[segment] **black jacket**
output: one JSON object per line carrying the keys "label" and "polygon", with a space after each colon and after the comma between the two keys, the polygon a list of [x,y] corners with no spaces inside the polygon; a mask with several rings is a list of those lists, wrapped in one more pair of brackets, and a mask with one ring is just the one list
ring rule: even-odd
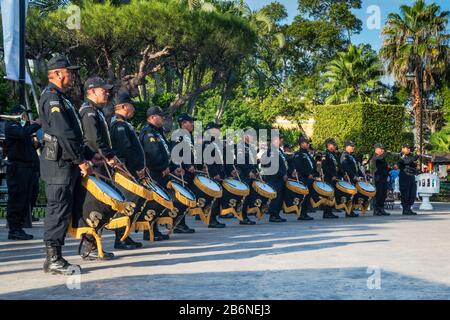
{"label": "black jacket", "polygon": [[380,178],[385,179],[389,176],[389,166],[386,160],[386,153],[385,153],[380,156],[376,155],[373,156],[371,160],[372,165],[375,169],[374,173],[374,177],[376,181],[380,180]]}
{"label": "black jacket", "polygon": [[340,165],[340,162],[336,153],[327,150],[323,156],[321,165],[323,172],[325,181],[330,182],[331,182],[333,177],[335,177],[338,179],[342,177],[342,173]]}
{"label": "black jacket", "polygon": [[108,125],[102,111],[94,106],[92,102],[88,101],[83,104],[79,111],[81,118],[83,128],[84,132],[84,142],[90,149],[94,153],[98,153],[99,149],[106,158],[110,159],[115,155],[112,149],[112,143],[109,131]]}
{"label": "black jacket", "polygon": [[256,174],[258,169],[257,152],[256,147],[245,143],[244,144],[236,146],[236,167],[240,174],[244,179],[249,179],[250,173]]}
{"label": "black jacket", "polygon": [[410,155],[404,155],[402,154],[398,162],[398,166],[401,173],[402,171],[406,174],[412,176],[417,174],[418,173],[417,166],[417,161],[419,157],[418,155],[408,154]]}
{"label": "black jacket", "polygon": [[[223,179],[224,179],[231,173],[231,169],[229,168],[233,166],[234,161],[230,164],[226,164],[225,143],[217,143],[214,137],[209,141],[204,141],[203,146],[204,163],[207,167],[210,177],[214,177],[218,175]],[[211,157],[211,159],[207,158]]]}
{"label": "black jacket", "polygon": [[[194,139],[191,133],[186,130],[181,136],[177,137],[177,140],[172,142],[172,149],[174,152],[174,156],[181,158],[179,159],[171,159],[171,166],[172,170],[177,168],[181,165],[183,169],[187,169],[193,166],[196,168],[201,169],[199,165],[195,163],[198,158],[199,160],[197,153],[194,143]],[[186,155],[184,152],[189,150]]]}
{"label": "black jacket", "polygon": [[313,177],[314,178],[319,176],[317,169],[316,162],[315,160],[306,149],[301,149],[295,153],[293,158],[293,162],[294,168],[297,172],[300,178],[305,179],[312,175]]}
{"label": "black jacket", "polygon": [[8,152],[8,161],[13,162],[22,162],[30,164],[35,164],[39,162],[37,154],[32,139],[32,134],[40,129],[40,125],[36,124],[28,124],[22,127],[20,123],[13,121],[8,121],[5,126],[5,135],[6,145]]}
{"label": "black jacket", "polygon": [[116,114],[111,118],[110,131],[113,153],[123,162],[124,162],[130,172],[134,173],[145,168],[145,157],[144,152],[137,136],[132,125],[128,122],[120,114]]}
{"label": "black jacket", "polygon": [[148,123],[142,130],[140,134],[139,139],[143,148],[146,160],[146,164],[150,171],[161,172],[169,168],[170,164],[170,158],[171,148],[169,142],[164,135],[163,128],[158,128]]}
{"label": "black jacket", "polygon": [[[281,149],[271,145],[268,148],[267,153],[264,153],[261,158],[261,163],[262,173],[266,178],[271,179],[281,179],[288,174],[289,169],[286,155],[284,153]],[[274,165],[267,161],[270,159],[275,159],[275,157],[278,157],[278,167],[275,174],[268,174],[268,168],[272,167],[270,170],[273,170],[273,166]]]}
{"label": "black jacket", "polygon": [[340,158],[340,161],[343,174],[347,174],[351,181],[355,181],[357,177],[362,177],[363,175],[356,159],[353,155],[347,152],[343,152]]}
{"label": "black jacket", "polygon": [[86,159],[89,160],[92,158],[93,154],[86,149],[83,140],[83,134],[80,116],[78,112],[71,103],[70,98],[63,93],[53,84],[49,84],[42,94],[39,102],[40,116],[42,123],[43,132],[53,136],[57,138],[60,149],[57,160],[61,160],[75,164],[79,164]]}

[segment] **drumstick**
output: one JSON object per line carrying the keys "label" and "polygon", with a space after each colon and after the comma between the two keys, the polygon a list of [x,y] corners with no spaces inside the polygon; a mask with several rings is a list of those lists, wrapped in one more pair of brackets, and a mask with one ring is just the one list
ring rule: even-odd
{"label": "drumstick", "polygon": [[171,173],[169,173],[169,177],[170,176],[178,180],[179,182],[180,180],[183,184],[184,187],[184,180],[177,176]]}
{"label": "drumstick", "polygon": [[184,177],[183,178],[184,174],[182,173],[183,171],[182,166],[180,163],[181,175],[181,179],[183,187],[185,186]]}
{"label": "drumstick", "polygon": [[233,163],[233,168],[237,174],[238,179],[241,183],[241,181],[239,173],[234,164]]}

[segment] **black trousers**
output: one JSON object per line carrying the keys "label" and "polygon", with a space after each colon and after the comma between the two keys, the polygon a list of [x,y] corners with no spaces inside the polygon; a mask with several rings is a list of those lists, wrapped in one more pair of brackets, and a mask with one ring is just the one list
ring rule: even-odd
{"label": "black trousers", "polygon": [[7,184],[8,190],[7,213],[7,220],[10,231],[12,231],[26,227],[25,224],[31,214],[31,205],[32,187],[34,171],[32,164],[28,165],[13,163],[7,166]]}
{"label": "black trousers", "polygon": [[414,203],[416,198],[417,186],[414,175],[408,175],[401,171],[399,175],[399,187],[400,191],[402,208],[405,210],[410,210]]}
{"label": "black trousers", "polygon": [[276,190],[277,194],[276,198],[272,200],[269,206],[268,212],[270,216],[278,216],[282,207],[282,203],[284,198],[285,184],[284,180],[275,178],[273,179],[266,177],[265,176],[265,180]]}
{"label": "black trousers", "polygon": [[80,184],[80,171],[77,165],[66,163],[41,159],[41,169],[42,177],[45,182],[45,189],[47,200],[47,210],[44,222],[44,241],[47,245],[56,246],[60,246],[64,245],[66,233],[73,216],[74,194],[75,186]]}
{"label": "black trousers", "polygon": [[384,204],[387,196],[388,186],[388,182],[386,177],[375,177],[375,187],[376,189],[375,204],[374,208],[380,210],[384,209]]}
{"label": "black trousers", "polygon": [[308,209],[311,205],[310,206],[310,201],[313,190],[313,187],[314,179],[305,178],[301,178],[300,181],[305,184],[308,188],[309,190],[309,194],[305,196],[301,206],[301,215],[303,216],[307,214]]}

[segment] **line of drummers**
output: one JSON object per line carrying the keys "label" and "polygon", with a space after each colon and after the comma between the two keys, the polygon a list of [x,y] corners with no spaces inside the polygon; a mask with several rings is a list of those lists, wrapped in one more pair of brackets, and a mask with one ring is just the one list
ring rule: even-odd
{"label": "line of drummers", "polygon": [[[273,223],[286,222],[279,212],[295,213],[301,221],[311,219],[307,214],[308,205],[324,208],[324,218],[337,218],[332,212],[333,208],[343,208],[348,216],[355,216],[351,209],[358,207],[365,211],[371,198],[375,196],[375,188],[363,179],[352,152],[353,144],[347,143],[345,156],[340,160],[335,155],[336,143],[328,139],[320,173],[309,151],[309,140],[304,137],[300,138],[300,150],[289,160],[282,148],[280,136],[272,135],[265,151],[253,150],[252,136],[243,134],[244,147],[232,149],[237,153],[232,157],[222,141],[219,123],[208,123],[204,129],[201,151],[215,160],[199,163],[196,148],[199,142],[193,139],[194,119],[186,114],[179,115],[177,121],[183,133],[173,141],[165,136],[163,126],[167,115],[158,107],[150,107],[146,114],[146,124],[138,135],[130,122],[135,112],[132,99],[126,91],[120,91],[114,98],[114,109],[108,121],[103,109],[107,105],[112,87],[99,77],[91,77],[84,83],[85,101],[80,109],[75,108],[68,93],[73,82],[73,74],[81,67],[72,65],[65,56],[55,56],[48,63],[49,86],[41,94],[39,112],[44,134],[40,158],[41,175],[46,187],[47,211],[44,223],[44,241],[46,248],[44,272],[54,274],[71,274],[77,270],[61,255],[67,233],[80,240],[79,253],[85,260],[108,260],[114,258],[114,254],[103,250],[101,235],[104,229],[115,230],[114,249],[119,250],[132,250],[142,247],[142,243],[134,241],[130,235],[134,232],[143,232],[144,240],[156,241],[167,240],[172,232],[191,233],[195,231],[186,225],[186,215],[195,215],[211,228],[225,228],[217,217],[230,215],[237,218],[242,225],[254,225],[248,215],[255,215],[260,219],[267,213]],[[169,230],[163,234],[158,228],[163,225]]]}

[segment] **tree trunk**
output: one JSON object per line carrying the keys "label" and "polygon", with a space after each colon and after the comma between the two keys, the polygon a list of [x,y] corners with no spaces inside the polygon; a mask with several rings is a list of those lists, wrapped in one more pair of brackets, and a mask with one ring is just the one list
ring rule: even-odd
{"label": "tree trunk", "polygon": [[421,131],[422,127],[421,110],[422,97],[421,95],[420,84],[417,76],[415,82],[414,80],[413,93],[414,99],[413,104],[413,108],[415,120],[415,135],[416,145],[419,151],[423,152],[424,151],[423,146],[423,141],[422,139],[422,144],[421,146],[421,141],[420,137],[421,137],[423,133]]}

